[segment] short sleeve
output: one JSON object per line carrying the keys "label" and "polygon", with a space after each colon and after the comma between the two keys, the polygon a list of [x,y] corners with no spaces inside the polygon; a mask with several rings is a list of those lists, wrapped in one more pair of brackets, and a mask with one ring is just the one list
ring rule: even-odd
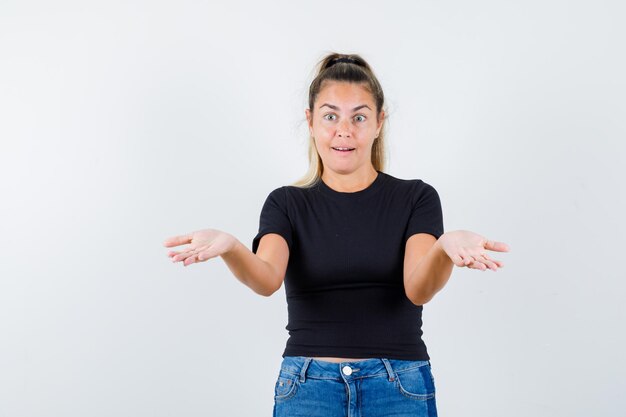
{"label": "short sleeve", "polygon": [[409,218],[404,238],[404,243],[413,235],[419,233],[429,233],[438,239],[444,233],[442,208],[438,192],[430,185],[418,179],[413,197],[416,198]]}
{"label": "short sleeve", "polygon": [[268,196],[261,210],[258,234],[253,238],[252,247],[252,252],[256,253],[261,239],[265,234],[274,233],[281,235],[286,241],[291,252],[293,241],[293,233],[290,219],[288,215],[287,202],[286,187],[283,186],[272,191]]}

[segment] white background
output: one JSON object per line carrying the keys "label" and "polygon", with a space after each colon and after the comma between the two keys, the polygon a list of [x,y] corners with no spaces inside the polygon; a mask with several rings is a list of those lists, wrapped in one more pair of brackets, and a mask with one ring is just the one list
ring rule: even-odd
{"label": "white background", "polygon": [[626,108],[625,7],[618,1],[290,1],[239,2],[161,1],[1,1],[0,6],[0,417],[199,416],[268,416],[272,413],[273,390],[287,335],[284,287],[270,298],[260,297],[238,281],[220,258],[187,267],[169,262],[162,242],[167,237],[207,227],[228,231],[250,247],[266,195],[275,188],[293,182],[307,170],[305,103],[315,64],[328,52],[360,53],[373,67],[385,91],[389,113],[389,174],[402,178],[420,178],[436,187],[443,203],[445,230],[468,229],[509,244],[512,252],[492,255],[506,264],[499,272],[455,268],[447,286],[424,308],[424,337],[431,355],[440,416],[621,416],[625,407],[624,312],[625,158]]}

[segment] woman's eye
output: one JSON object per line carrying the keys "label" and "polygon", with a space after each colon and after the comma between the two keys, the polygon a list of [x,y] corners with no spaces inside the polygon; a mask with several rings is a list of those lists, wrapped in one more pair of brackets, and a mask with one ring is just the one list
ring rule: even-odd
{"label": "woman's eye", "polygon": [[[323,116],[323,119],[328,120],[335,120],[337,116],[334,114],[327,114]],[[356,121],[361,122],[366,120],[366,117],[363,115],[359,115],[355,116],[355,118]]]}

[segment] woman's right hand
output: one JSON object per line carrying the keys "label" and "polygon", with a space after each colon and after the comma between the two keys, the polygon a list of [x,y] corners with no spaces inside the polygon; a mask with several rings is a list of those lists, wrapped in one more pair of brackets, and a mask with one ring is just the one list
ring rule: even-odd
{"label": "woman's right hand", "polygon": [[490,269],[494,271],[503,267],[503,263],[490,257],[486,251],[509,252],[509,247],[506,243],[490,240],[476,233],[465,230],[454,230],[456,231],[446,232],[436,241],[456,266],[482,270]]}
{"label": "woman's right hand", "polygon": [[164,242],[164,247],[173,247],[185,244],[189,244],[189,246],[179,251],[171,251],[167,254],[172,260],[172,262],[178,262],[183,261],[183,265],[185,266],[198,262],[202,262],[223,254],[233,249],[238,242],[236,238],[228,233],[213,229],[205,229],[182,235],[167,238]]}

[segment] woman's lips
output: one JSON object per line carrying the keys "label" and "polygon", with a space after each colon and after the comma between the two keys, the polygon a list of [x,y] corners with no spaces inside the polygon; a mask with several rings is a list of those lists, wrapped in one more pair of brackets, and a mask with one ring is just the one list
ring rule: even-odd
{"label": "woman's lips", "polygon": [[338,152],[347,154],[348,153],[352,152],[354,149],[355,148],[345,149],[347,150],[338,149],[333,147],[332,149]]}

